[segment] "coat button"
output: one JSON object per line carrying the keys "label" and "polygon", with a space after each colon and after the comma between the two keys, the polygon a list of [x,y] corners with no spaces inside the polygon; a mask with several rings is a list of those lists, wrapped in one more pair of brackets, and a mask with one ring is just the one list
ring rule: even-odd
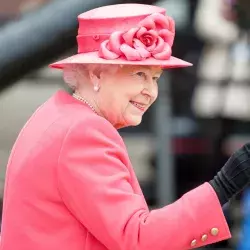
{"label": "coat button", "polygon": [[213,236],[217,236],[219,232],[218,228],[213,228],[211,229],[211,233]]}
{"label": "coat button", "polygon": [[195,241],[194,239],[191,243],[191,246],[194,247],[197,243],[196,239]]}
{"label": "coat button", "polygon": [[208,237],[205,233],[201,238],[201,239],[203,242],[207,240]]}
{"label": "coat button", "polygon": [[100,38],[100,36],[98,35],[94,35],[93,38],[95,41],[99,40]]}

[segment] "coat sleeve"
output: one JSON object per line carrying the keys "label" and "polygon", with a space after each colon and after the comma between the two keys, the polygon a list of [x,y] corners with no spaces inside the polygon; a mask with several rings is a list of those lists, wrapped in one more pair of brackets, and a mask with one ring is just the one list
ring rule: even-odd
{"label": "coat sleeve", "polygon": [[220,241],[230,237],[230,233],[217,197],[211,186],[206,183],[191,191],[172,204],[150,212],[142,195],[135,194],[131,185],[129,169],[125,166],[126,151],[121,138],[116,130],[107,122],[95,119],[83,123],[79,122],[72,126],[64,140],[57,168],[58,186],[62,199],[70,211],[88,230],[91,234],[110,250],[164,250],[168,249],[175,250],[181,250],[194,248]]}

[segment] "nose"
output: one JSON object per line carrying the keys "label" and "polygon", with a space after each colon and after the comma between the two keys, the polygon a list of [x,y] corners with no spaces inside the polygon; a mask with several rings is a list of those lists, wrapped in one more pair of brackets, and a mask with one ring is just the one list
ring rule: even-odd
{"label": "nose", "polygon": [[157,83],[156,83],[152,80],[146,83],[144,88],[142,92],[142,94],[148,97],[148,99],[149,97],[151,101],[153,101],[157,98],[158,92],[158,87]]}

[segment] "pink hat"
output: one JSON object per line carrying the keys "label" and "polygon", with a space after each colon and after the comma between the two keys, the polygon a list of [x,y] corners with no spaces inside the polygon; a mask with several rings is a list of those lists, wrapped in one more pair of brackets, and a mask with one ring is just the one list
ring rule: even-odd
{"label": "pink hat", "polygon": [[175,33],[175,27],[174,20],[165,14],[165,9],[155,6],[139,4],[116,4],[97,8],[84,13],[78,16],[79,26],[77,39],[78,45],[78,54],[57,62],[50,65],[50,67],[62,69],[65,65],[74,64],[110,64],[161,66],[163,68],[174,68],[191,66],[192,64],[172,56],[172,49]]}

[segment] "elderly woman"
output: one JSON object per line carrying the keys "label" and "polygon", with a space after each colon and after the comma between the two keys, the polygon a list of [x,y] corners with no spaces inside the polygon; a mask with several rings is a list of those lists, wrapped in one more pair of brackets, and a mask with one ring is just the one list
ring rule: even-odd
{"label": "elderly woman", "polygon": [[173,250],[194,248],[220,241],[230,237],[229,229],[224,217],[221,206],[229,200],[250,182],[250,169],[249,150],[247,145],[235,153],[213,180],[194,189],[172,204],[149,212],[149,210],[129,159],[125,145],[117,130],[123,127],[140,125],[143,115],[157,98],[157,83],[163,68],[183,67],[191,65],[170,55],[174,37],[174,21],[165,14],[165,10],[159,7],[133,4],[107,6],[89,11],[79,16],[78,54],[50,66],[63,69],[65,81],[75,90],[73,96],[63,91],[59,91],[37,110],[27,123],[21,132],[12,151],[7,169],[4,199],[1,245],[1,250],[136,250]]}

